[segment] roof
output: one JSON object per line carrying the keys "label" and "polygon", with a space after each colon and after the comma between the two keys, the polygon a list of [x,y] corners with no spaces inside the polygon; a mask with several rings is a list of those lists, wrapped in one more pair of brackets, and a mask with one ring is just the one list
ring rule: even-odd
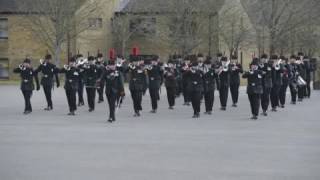
{"label": "roof", "polygon": [[[128,13],[161,13],[172,12],[176,11],[176,5],[180,3],[179,0],[121,0],[120,3],[119,8],[117,8],[117,12]],[[192,1],[190,0],[190,4],[195,3],[199,4],[202,2],[204,6],[203,7],[205,8],[207,4],[212,3],[214,3],[215,11],[218,11],[223,5],[225,1],[226,0],[202,0]],[[214,9],[210,9],[210,11],[212,10]]]}
{"label": "roof", "polygon": [[3,14],[15,12],[17,11],[17,7],[15,1],[13,0],[0,0],[0,13]]}

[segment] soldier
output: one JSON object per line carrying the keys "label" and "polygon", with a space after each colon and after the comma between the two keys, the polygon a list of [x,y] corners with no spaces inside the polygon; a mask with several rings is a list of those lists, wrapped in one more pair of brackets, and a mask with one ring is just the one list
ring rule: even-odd
{"label": "soldier", "polygon": [[[306,70],[305,66],[303,62],[304,54],[300,52],[298,53],[297,62],[296,60],[297,67],[298,77],[303,78],[301,79],[306,80]],[[301,102],[303,101],[305,89],[306,89],[306,84],[299,84],[298,82],[298,101]]]}
{"label": "soldier", "polygon": [[219,108],[223,111],[225,111],[227,106],[228,94],[228,92],[230,84],[230,61],[228,61],[227,57],[222,57],[219,66],[218,70],[217,70],[219,78],[219,89],[221,108]]}
{"label": "soldier", "polygon": [[[80,65],[79,68],[80,68],[79,77],[79,81],[77,93],[78,95],[78,106],[84,106],[84,101],[83,94],[84,88],[83,69],[80,67],[83,65]],[[78,54],[80,55],[77,55],[76,63],[78,64],[81,62],[79,61],[84,61],[84,58],[82,54]]]}
{"label": "soldier", "polygon": [[145,61],[145,68],[147,72],[148,76],[148,83],[150,98],[151,98],[152,110],[151,109],[150,113],[156,113],[157,111],[158,106],[158,102],[160,99],[160,91],[161,85],[163,81],[163,71],[161,67],[160,65],[159,67],[158,61],[159,57],[157,56],[153,56],[155,57],[152,57],[151,61]]}
{"label": "soldier", "polygon": [[275,112],[277,111],[277,107],[279,106],[279,97],[280,89],[283,83],[282,84],[282,79],[283,67],[281,63],[281,59],[280,58],[279,60],[277,55],[272,55],[270,58],[271,62],[273,63],[272,72],[272,79],[273,85],[271,91],[270,97],[271,101],[272,111]]}
{"label": "soldier", "polygon": [[189,78],[189,73],[187,73],[190,69],[190,56],[186,56],[184,60],[184,62],[181,69],[183,70],[181,70],[182,76],[182,80],[183,90],[184,104],[182,105],[190,106],[190,102],[191,102],[190,96],[188,92],[187,87],[189,83],[190,79]]}
{"label": "soldier", "polygon": [[35,79],[36,83],[36,89],[37,91],[40,90],[40,86],[39,83],[38,78],[35,71],[32,68],[30,59],[25,59],[22,64],[19,65],[19,67],[14,69],[14,73],[19,73],[21,78],[21,84],[20,88],[24,97],[25,102],[25,106],[24,113],[26,115],[32,112],[32,108],[30,98],[31,100],[32,92],[34,89],[34,83],[33,79]]}
{"label": "soldier", "polygon": [[43,87],[43,88],[47,102],[47,107],[43,110],[49,111],[53,109],[52,97],[51,93],[52,95],[53,84],[54,86],[53,78],[55,75],[57,89],[60,85],[60,83],[58,75],[59,70],[58,69],[55,65],[51,63],[52,56],[48,54],[49,55],[46,55],[44,60],[40,60],[40,64],[36,70],[35,71],[36,75],[37,74],[40,72],[42,73],[41,84]]}
{"label": "soldier", "polygon": [[140,115],[140,111],[142,111],[142,104],[141,106],[142,101],[142,97],[145,93],[147,88],[147,82],[146,73],[143,65],[143,61],[140,61],[139,56],[131,56],[130,58],[131,62],[129,65],[128,72],[130,76],[129,84],[129,88],[133,102],[134,110],[134,117],[139,117]]}
{"label": "soldier", "polygon": [[263,71],[264,73],[263,80],[262,78],[263,94],[261,95],[261,99],[262,115],[266,116],[268,115],[267,112],[269,107],[270,101],[270,97],[272,86],[272,61],[270,61],[268,60],[268,56],[267,54],[263,54],[261,57],[261,59],[259,65],[259,70]]}
{"label": "soldier", "polygon": [[79,82],[79,70],[76,66],[76,60],[75,58],[71,58],[68,65],[64,65],[64,67],[58,71],[61,73],[64,73],[65,75],[65,84],[64,86],[66,94],[69,107],[69,111],[68,115],[74,116],[77,109],[76,100],[76,93],[78,89]]}
{"label": "soldier", "polygon": [[247,92],[250,103],[252,115],[252,118],[250,119],[257,120],[258,118],[260,106],[260,97],[263,92],[262,80],[263,76],[263,71],[259,70],[258,64],[259,60],[256,58],[255,57],[250,65],[250,71],[243,74],[243,78],[247,78],[248,79]]}
{"label": "soldier", "polygon": [[176,96],[179,97],[183,91],[183,88],[182,73],[183,59],[181,55],[175,55],[177,56],[173,56],[173,62],[175,62],[175,66],[176,76],[175,74],[177,83],[176,89],[177,88],[176,92]]}
{"label": "soldier", "polygon": [[306,86],[304,96],[306,98],[310,98],[311,94],[311,85],[310,87],[311,81],[311,74],[314,70],[310,62],[310,60],[308,56],[305,56],[303,61],[304,63],[306,74]]}
{"label": "soldier", "polygon": [[280,88],[279,95],[280,107],[283,108],[285,107],[286,99],[286,95],[287,89],[289,85],[289,74],[288,59],[285,57],[283,56],[279,58],[282,60],[283,70],[282,80],[282,84]]}
{"label": "soldier", "polygon": [[211,115],[213,110],[214,98],[214,92],[216,88],[216,83],[219,83],[218,76],[215,71],[214,66],[211,62],[211,57],[207,57],[207,59],[204,63],[204,77],[203,75],[204,83],[204,91],[205,107],[206,109],[205,114]]}
{"label": "soldier", "polygon": [[231,59],[231,65],[230,63],[231,68],[230,79],[230,91],[232,98],[233,103],[232,107],[237,107],[238,99],[239,95],[240,79],[240,73],[243,73],[243,69],[241,64],[238,63],[238,57],[233,55]]}
{"label": "soldier", "polygon": [[175,68],[175,61],[171,60],[169,60],[167,64],[168,65],[165,65],[164,75],[166,91],[167,91],[167,98],[169,106],[169,109],[172,110],[174,109],[175,103],[176,94],[177,86],[178,82],[176,73],[177,74],[178,73],[176,69]]}
{"label": "soldier", "polygon": [[190,68],[191,69],[184,73],[187,73],[189,77],[189,82],[187,86],[187,90],[189,95],[190,95],[192,105],[194,112],[193,118],[199,118],[200,116],[200,109],[201,99],[203,91],[203,71],[200,70],[198,62],[196,62],[196,56],[192,56],[191,58],[192,62]]}
{"label": "soldier", "polygon": [[296,60],[296,56],[294,55],[293,54],[290,58],[290,60],[287,67],[288,67],[289,81],[289,85],[291,96],[291,104],[295,105],[296,104],[297,94],[297,66],[295,62]]}
{"label": "soldier", "polygon": [[[99,53],[98,52],[97,58],[96,65],[98,69],[98,77],[102,77],[101,76],[105,68],[105,63],[103,59],[103,54]],[[103,94],[104,92],[104,82],[101,82],[97,88],[98,96],[98,103],[102,103],[104,100]]]}
{"label": "soldier", "polygon": [[102,75],[99,80],[101,84],[103,80],[105,84],[105,91],[109,106],[109,118],[108,122],[112,123],[112,122],[116,121],[115,114],[116,105],[116,101],[119,95],[123,97],[125,96],[125,94],[123,82],[122,77],[116,66],[115,61],[111,60],[110,60],[108,64],[104,70]]}
{"label": "soldier", "polygon": [[83,69],[83,73],[84,83],[86,88],[87,98],[89,108],[89,112],[90,112],[94,111],[95,107],[96,88],[96,83],[99,77],[98,76],[98,69],[96,65],[95,64],[95,59],[93,56],[89,56],[88,58],[88,62],[84,64],[81,68]]}

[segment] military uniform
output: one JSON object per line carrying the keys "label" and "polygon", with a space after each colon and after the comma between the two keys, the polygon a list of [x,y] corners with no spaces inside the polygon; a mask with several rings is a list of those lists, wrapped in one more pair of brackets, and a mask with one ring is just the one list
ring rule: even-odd
{"label": "military uniform", "polygon": [[[104,101],[104,86],[105,86],[104,82],[101,82],[97,88],[98,96],[98,103],[100,103]],[[101,77],[106,65],[102,60],[98,60],[96,63],[98,73],[98,77]],[[98,59],[103,57],[102,54],[99,54],[98,57]]]}
{"label": "military uniform", "polygon": [[[289,85],[291,97],[291,104],[296,104],[297,94],[298,89],[297,88],[297,65],[293,62],[288,64],[289,81]],[[295,58],[294,56],[293,58]]]}
{"label": "military uniform", "polygon": [[64,87],[66,94],[69,107],[69,111],[70,111],[68,115],[75,115],[75,111],[77,110],[76,99],[76,93],[78,89],[79,82],[79,69],[75,67],[67,66],[64,68],[60,69],[59,73],[64,73],[65,75],[65,83]]}
{"label": "military uniform", "polygon": [[[260,70],[258,70],[253,69],[249,72],[247,72],[243,74],[243,78],[247,78],[248,79],[247,92],[250,103],[251,111],[253,116],[252,119],[256,120],[259,114],[260,104],[260,97],[263,92],[262,80],[264,72]],[[255,63],[255,62],[251,64],[258,66],[258,63]]]}
{"label": "military uniform", "polygon": [[230,91],[233,103],[233,107],[236,107],[238,102],[239,93],[240,81],[240,73],[243,73],[243,69],[241,65],[241,64],[236,63],[238,64],[231,64],[230,79]]}
{"label": "military uniform", "polygon": [[165,85],[167,93],[167,98],[169,106],[169,109],[173,109],[174,105],[175,107],[175,102],[177,86],[178,82],[176,73],[177,74],[178,73],[176,69],[173,66],[173,62],[170,62],[169,60],[168,64],[171,64],[171,67],[166,67],[164,73],[164,77]]}
{"label": "military uniform", "polygon": [[[113,61],[110,61],[106,68],[104,70],[102,75],[100,79],[102,79],[100,81],[105,83],[105,91],[109,106],[109,122],[113,122],[116,120],[115,113],[117,97],[120,95],[120,96],[124,96],[125,95],[124,91],[124,87],[122,77],[119,71],[117,70]],[[113,68],[110,67],[113,66]]]}
{"label": "military uniform", "polygon": [[[282,64],[279,64],[279,69],[275,69],[277,68],[274,66],[272,68],[272,79],[273,85],[271,91],[270,97],[272,109],[272,111],[277,111],[277,107],[279,106],[279,99],[280,89],[283,83],[282,78],[283,68]],[[272,58],[276,61],[277,61],[278,58]]]}
{"label": "military uniform", "polygon": [[[25,103],[25,105],[24,114],[28,114],[32,112],[32,108],[31,101],[30,101],[32,94],[33,89],[34,91],[34,83],[33,79],[35,79],[36,83],[36,87],[38,91],[40,88],[38,78],[35,71],[30,67],[25,67],[22,65],[19,67],[14,69],[14,73],[19,73],[21,78],[21,83],[20,88],[24,97]],[[30,60],[25,60],[25,63],[29,63],[30,65]]]}
{"label": "military uniform", "polygon": [[287,89],[289,85],[289,69],[288,64],[284,64],[283,68],[282,83],[281,87],[280,88],[279,97],[280,107],[283,108],[285,107],[286,99],[286,95]]}
{"label": "military uniform", "polygon": [[132,97],[135,116],[140,116],[140,111],[142,111],[142,97],[146,90],[148,85],[147,84],[146,73],[143,66],[139,65],[140,66],[134,66],[134,68],[129,68],[128,71],[130,75],[129,85],[129,89],[131,93],[131,97]]}
{"label": "military uniform", "polygon": [[[226,110],[228,98],[228,94],[230,83],[230,65],[227,66],[226,69],[223,69],[223,65],[221,63],[220,66],[220,72],[218,73],[219,77],[219,91],[220,97],[221,110]],[[223,61],[227,61],[227,58],[223,57]]]}
{"label": "military uniform", "polygon": [[[53,64],[49,62],[45,62],[41,64],[40,64],[36,70],[35,71],[37,75],[40,71],[42,73],[41,82],[41,86],[42,84],[43,88],[47,102],[47,108],[44,109],[46,110],[53,110],[52,95],[53,84],[54,85],[53,79],[55,76],[56,82],[58,88],[60,85],[58,74],[58,68]],[[49,58],[45,58],[47,59],[51,59],[51,57]]]}
{"label": "military uniform", "polygon": [[273,85],[272,78],[272,65],[269,61],[268,63],[261,63],[259,66],[259,70],[263,71],[264,73],[263,80],[262,78],[263,93],[261,96],[261,105],[264,117],[265,116],[267,116],[267,112],[269,107],[270,102],[270,98],[271,90]]}
{"label": "military uniform", "polygon": [[190,105],[191,100],[190,99],[190,95],[187,89],[187,87],[190,81],[189,73],[186,72],[188,72],[189,64],[185,63],[182,66],[182,71],[181,69],[182,77],[182,85],[183,93],[184,101],[184,105]]}
{"label": "military uniform", "polygon": [[[97,83],[96,85],[98,79],[99,79],[97,66],[94,64],[90,64],[86,65],[85,66],[83,69],[83,73],[84,83],[86,88],[87,98],[89,108],[89,112],[90,112],[94,111],[95,107],[96,88]],[[92,57],[89,61],[89,62],[93,61]]]}
{"label": "military uniform", "polygon": [[309,98],[310,98],[311,94],[311,85],[310,87],[311,81],[311,74],[314,70],[311,64],[309,59],[306,57],[305,61],[304,59],[304,64],[306,72],[306,87],[304,95],[304,97]]}
{"label": "military uniform", "polygon": [[185,72],[188,74],[189,78],[189,82],[187,86],[187,90],[189,95],[190,95],[191,102],[194,112],[193,118],[198,118],[200,117],[201,101],[202,94],[204,90],[203,87],[203,72],[197,69],[198,64],[197,63],[193,63],[192,66],[189,71]]}
{"label": "military uniform", "polygon": [[[206,114],[212,114],[214,101],[214,93],[216,88],[216,84],[220,81],[218,81],[218,76],[215,71],[210,62],[206,61],[208,62],[205,62],[205,68],[203,77],[204,85],[204,95]],[[207,66],[211,66],[212,67],[207,67]]]}
{"label": "military uniform", "polygon": [[161,85],[163,81],[163,72],[160,66],[158,65],[149,65],[150,68],[148,69],[147,67],[148,81],[150,98],[151,98],[152,111],[150,112],[155,113],[158,108],[158,102],[160,99],[160,91]]}

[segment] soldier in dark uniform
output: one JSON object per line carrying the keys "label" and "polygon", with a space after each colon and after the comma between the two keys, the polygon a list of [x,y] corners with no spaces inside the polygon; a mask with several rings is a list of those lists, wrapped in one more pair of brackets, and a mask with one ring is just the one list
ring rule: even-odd
{"label": "soldier in dark uniform", "polygon": [[28,114],[32,112],[32,108],[30,98],[31,100],[32,93],[34,89],[34,83],[33,79],[35,79],[36,83],[36,89],[37,91],[40,90],[40,86],[39,83],[38,78],[35,71],[32,68],[30,59],[25,59],[23,63],[17,68],[14,69],[14,73],[19,73],[21,78],[21,84],[20,88],[24,97],[25,103],[25,105],[24,114]]}
{"label": "soldier in dark uniform", "polygon": [[175,62],[175,65],[176,77],[177,84],[176,88],[177,88],[176,92],[176,96],[179,97],[183,91],[183,88],[182,73],[183,59],[181,55],[177,55],[173,57],[173,62]]}
{"label": "soldier in dark uniform", "polygon": [[296,56],[294,55],[293,54],[290,58],[290,60],[287,67],[288,67],[289,81],[289,85],[291,96],[291,104],[296,104],[297,94],[298,89],[297,88],[297,66],[295,62],[296,60]]}
{"label": "soldier in dark uniform", "polygon": [[277,111],[277,107],[279,106],[279,97],[280,89],[282,85],[282,79],[283,67],[280,60],[277,55],[272,55],[270,59],[271,60],[273,64],[272,71],[272,79],[273,85],[271,91],[270,97],[271,101],[272,111],[275,112]]}
{"label": "soldier in dark uniform", "polygon": [[159,57],[157,56],[153,56],[155,57],[150,57],[152,58],[151,61],[145,61],[145,68],[147,72],[148,81],[149,93],[150,95],[152,108],[151,113],[156,113],[158,108],[158,102],[160,99],[160,91],[161,85],[163,81],[163,71],[161,67],[160,65],[159,67],[158,61]]}
{"label": "soldier in dark uniform", "polygon": [[255,57],[250,65],[250,71],[243,74],[243,78],[247,78],[248,79],[247,92],[250,103],[252,115],[252,118],[250,119],[257,120],[258,118],[260,106],[260,97],[263,92],[262,80],[264,72],[260,70],[259,69],[258,64],[259,66],[259,60],[256,58]]}
{"label": "soldier in dark uniform", "polygon": [[187,73],[190,79],[187,87],[188,92],[190,96],[192,105],[194,112],[193,118],[199,118],[200,116],[201,99],[203,91],[203,71],[200,70],[198,62],[196,62],[196,57],[194,56],[191,57],[192,61],[191,66],[189,71],[185,72],[186,73]]}
{"label": "soldier in dark uniform", "polygon": [[311,81],[311,74],[314,70],[310,62],[310,60],[308,56],[305,56],[303,61],[304,63],[306,73],[306,77],[305,82],[306,80],[306,86],[304,96],[306,98],[310,98],[311,94],[311,85],[310,87]]}
{"label": "soldier in dark uniform", "polygon": [[116,121],[115,114],[116,105],[116,101],[119,95],[121,96],[125,96],[125,94],[123,82],[122,77],[116,66],[115,61],[111,60],[110,60],[108,64],[104,70],[102,75],[99,81],[101,83],[103,80],[105,84],[105,91],[109,106],[109,118],[108,122],[112,123],[112,122]]}
{"label": "soldier in dark uniform", "polygon": [[204,73],[203,77],[204,81],[204,91],[205,109],[206,109],[205,114],[211,115],[213,110],[214,98],[215,91],[216,87],[216,83],[219,83],[218,76],[215,71],[214,66],[211,61],[211,57],[207,57],[207,59],[204,63]]}
{"label": "soldier in dark uniform", "polygon": [[189,106],[191,101],[190,96],[188,92],[187,87],[190,81],[189,77],[189,73],[186,73],[189,71],[190,67],[190,56],[186,56],[184,60],[184,62],[181,69],[182,76],[182,80],[183,90],[184,103],[183,105]]}
{"label": "soldier in dark uniform", "polygon": [[[77,93],[78,95],[78,106],[84,106],[84,100],[83,95],[84,87],[84,83],[83,70],[81,67],[79,74],[79,81]],[[78,54],[80,55],[77,55],[77,58],[76,61],[78,65],[79,61],[83,61],[84,59],[83,55],[82,54]],[[79,66],[79,67],[80,68],[82,65]]]}
{"label": "soldier in dark uniform", "polygon": [[[96,65],[98,69],[98,77],[102,77],[101,76],[105,68],[105,63],[103,59],[103,54],[99,53],[97,57]],[[101,82],[97,88],[98,96],[98,103],[102,103],[104,100],[103,93],[104,95],[104,82]]]}
{"label": "soldier in dark uniform", "polygon": [[282,80],[282,84],[280,88],[279,95],[279,97],[280,107],[283,108],[285,107],[286,99],[286,95],[287,89],[289,85],[289,70],[288,59],[286,57],[283,56],[279,58],[282,59],[283,71]]}
{"label": "soldier in dark uniform", "polygon": [[69,107],[69,111],[68,115],[74,116],[77,109],[76,100],[76,93],[78,89],[79,79],[79,70],[76,66],[76,60],[75,58],[71,58],[68,65],[64,65],[64,68],[60,69],[59,72],[65,74],[65,84],[64,86],[66,94]]}
{"label": "soldier in dark uniform", "polygon": [[129,88],[133,102],[134,109],[135,115],[134,113],[135,118],[140,116],[140,111],[142,111],[142,97],[146,91],[148,85],[147,84],[146,72],[144,68],[143,61],[140,61],[139,56],[131,56],[130,59],[132,61],[129,65],[128,72],[130,77],[129,84]]}
{"label": "soldier in dark uniform", "polygon": [[227,58],[228,57],[222,57],[219,65],[218,72],[217,72],[219,76],[219,89],[221,108],[219,108],[223,111],[225,111],[227,106],[228,97],[228,93],[230,84],[230,63]]}
{"label": "soldier in dark uniform", "polygon": [[178,83],[176,73],[177,75],[177,71],[175,68],[175,61],[173,60],[169,60],[164,70],[164,75],[165,85],[167,93],[167,98],[169,106],[169,109],[174,109],[175,103],[176,94],[177,86]]}
{"label": "soldier in dark uniform", "polygon": [[[298,76],[299,76],[304,80],[306,80],[306,70],[305,66],[303,62],[304,56],[304,54],[300,52],[299,54],[298,52],[297,62],[296,60],[297,68]],[[298,84],[298,101],[301,102],[303,101],[305,89],[306,89],[306,85],[302,84]]]}
{"label": "soldier in dark uniform", "polygon": [[232,97],[233,105],[231,106],[236,107],[237,107],[238,99],[239,95],[240,79],[240,73],[243,73],[243,69],[241,64],[238,63],[238,57],[236,56],[232,56],[231,60],[230,69],[231,67],[230,80],[230,92]]}
{"label": "soldier in dark uniform", "polygon": [[272,61],[270,61],[268,60],[268,56],[267,54],[263,54],[261,57],[259,65],[259,70],[263,71],[264,73],[263,80],[262,78],[263,94],[261,95],[261,99],[262,115],[266,116],[268,115],[267,112],[269,107],[270,101],[270,97],[272,86]]}
{"label": "soldier in dark uniform", "polygon": [[93,56],[89,56],[88,59],[88,63],[84,64],[81,68],[83,69],[83,75],[84,83],[86,88],[87,98],[89,108],[89,112],[90,112],[94,111],[95,107],[96,88],[96,83],[99,77],[98,76],[98,69],[96,65],[95,64],[95,59]]}
{"label": "soldier in dark uniform", "polygon": [[52,94],[53,85],[54,85],[53,79],[55,76],[56,81],[57,89],[60,85],[58,74],[58,69],[55,65],[50,62],[52,58],[52,56],[48,54],[45,58],[44,60],[39,60],[41,61],[39,66],[38,67],[35,71],[36,75],[37,74],[40,72],[42,73],[41,84],[43,87],[43,88],[47,102],[47,107],[43,110],[49,111],[53,109],[52,97],[51,93]]}

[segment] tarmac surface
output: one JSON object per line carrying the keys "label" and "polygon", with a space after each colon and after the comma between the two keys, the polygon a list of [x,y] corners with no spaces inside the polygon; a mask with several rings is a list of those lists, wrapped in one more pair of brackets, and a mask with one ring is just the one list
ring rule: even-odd
{"label": "tarmac surface", "polygon": [[238,108],[232,108],[229,101],[227,112],[219,111],[219,99],[217,91],[215,98],[215,110],[212,116],[202,114],[200,119],[192,119],[192,107],[182,106],[182,98],[177,99],[175,110],[169,110],[164,88],[162,91],[158,114],[150,114],[151,107],[149,95],[144,96],[142,117],[133,118],[132,102],[128,90],[127,96],[122,107],[117,114],[117,121],[112,124],[107,123],[107,103],[97,104],[95,112],[89,113],[87,106],[80,107],[75,117],[67,116],[68,110],[67,102],[63,88],[55,89],[53,95],[54,110],[49,112],[42,111],[46,104],[43,91],[35,92],[32,98],[33,113],[26,116],[22,114],[24,104],[22,94],[17,86],[0,86],[0,180],[145,180],[320,180],[320,91],[313,91],[312,98],[296,105],[291,105],[288,97],[288,104],[285,109],[281,109],[276,113],[270,112],[268,117],[259,117],[258,121],[249,120],[251,115],[247,96],[245,90],[241,88]]}

